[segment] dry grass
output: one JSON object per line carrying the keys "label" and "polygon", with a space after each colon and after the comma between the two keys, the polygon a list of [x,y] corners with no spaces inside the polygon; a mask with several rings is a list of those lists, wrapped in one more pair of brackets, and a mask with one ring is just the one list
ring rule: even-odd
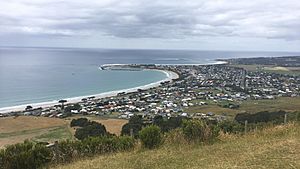
{"label": "dry grass", "polygon": [[291,71],[286,67],[276,66],[274,67],[268,67],[264,68],[265,70],[278,71],[276,70],[281,71]]}
{"label": "dry grass", "polygon": [[27,130],[18,132],[10,133],[5,133],[5,135],[0,134],[0,148],[2,148],[6,146],[7,145],[9,145],[23,142],[25,140],[29,140],[44,134],[50,131],[52,129],[40,129],[36,130]]}
{"label": "dry grass", "polygon": [[6,145],[18,143],[22,142],[27,139],[33,139],[40,136],[50,132],[58,128],[65,127],[67,123],[64,120],[51,118],[43,117],[21,116],[17,117],[12,117],[0,118],[0,147],[4,147]]}
{"label": "dry grass", "polygon": [[237,113],[246,113],[244,112],[252,113],[256,113],[262,111],[275,111],[282,110],[290,112],[300,111],[300,97],[293,97],[295,98],[287,97],[281,97],[274,100],[250,100],[244,101],[241,103],[239,108],[235,109],[223,108],[214,103],[209,103],[209,105],[201,106],[196,106],[187,108],[185,111],[189,113],[205,113],[212,112],[216,114],[227,114],[229,117],[234,118]]}
{"label": "dry grass", "polygon": [[298,67],[286,67],[270,65],[241,65],[237,64],[235,65],[231,65],[229,66],[243,68],[248,71],[260,71],[272,73],[284,74],[295,75],[300,75],[300,68]]}
{"label": "dry grass", "polygon": [[300,97],[296,97],[292,98],[288,97],[283,97],[273,100],[252,100],[246,101],[241,104],[239,109],[251,113],[261,111],[276,111],[280,110],[291,111],[299,111],[300,109]]}
{"label": "dry grass", "polygon": [[289,125],[266,129],[255,133],[250,133],[244,136],[230,136],[222,135],[219,142],[211,145],[191,145],[185,144],[180,146],[178,145],[168,145],[155,150],[141,150],[141,149],[130,152],[113,154],[90,159],[82,160],[68,165],[56,167],[59,169],[76,169],[87,168],[91,169],[102,168],[124,168],[122,169],[131,168],[141,169],[145,168],[149,169],[164,168],[174,169],[175,168],[198,168],[213,169],[236,168],[252,169],[261,168],[263,169],[276,168],[280,169],[285,168],[300,168],[300,124],[289,124]]}
{"label": "dry grass", "polygon": [[191,113],[204,113],[213,112],[213,113],[221,115],[222,114],[226,114],[230,116],[234,117],[234,115],[238,113],[243,111],[244,110],[235,109],[223,108],[219,106],[216,104],[210,104],[208,105],[197,106],[189,107],[190,108],[186,109],[186,112]]}
{"label": "dry grass", "polygon": [[40,117],[26,116],[20,116],[18,117],[12,117],[0,118],[0,133],[8,133],[20,131],[25,130],[29,130],[47,128],[57,126],[61,126],[65,124],[64,120],[59,119],[55,118]]}
{"label": "dry grass", "polygon": [[[73,139],[73,137],[75,130],[72,128],[70,126],[71,119],[75,118],[84,117],[82,116],[77,116],[70,118],[66,119],[50,118],[44,117],[22,116],[17,117],[12,117],[0,118],[0,148],[1,148],[7,145],[14,144],[22,142],[27,139],[36,141],[40,141],[53,142],[57,140],[68,139]],[[117,119],[105,119],[100,117],[92,116],[84,116],[91,120],[99,122],[103,124],[109,132],[113,133],[119,136],[123,125],[128,122],[127,120]]]}
{"label": "dry grass", "polygon": [[119,135],[121,134],[122,126],[128,122],[128,120],[118,119],[103,119],[99,120],[93,120],[100,123],[104,125],[109,132],[114,134]]}

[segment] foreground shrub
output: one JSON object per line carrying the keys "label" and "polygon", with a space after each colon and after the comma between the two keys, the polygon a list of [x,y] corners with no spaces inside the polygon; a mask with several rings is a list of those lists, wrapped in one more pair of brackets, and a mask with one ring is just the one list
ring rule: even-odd
{"label": "foreground shrub", "polygon": [[90,156],[100,155],[102,154],[129,150],[133,148],[135,144],[134,139],[130,137],[125,136],[117,137],[110,137],[105,136],[101,137],[90,137],[85,139],[81,141],[63,141],[58,143],[57,149],[56,151],[54,146],[54,152],[55,152],[59,153],[55,155],[55,161],[62,163],[69,162],[77,158]]}
{"label": "foreground shrub", "polygon": [[159,127],[154,125],[150,125],[142,129],[139,133],[139,137],[141,140],[143,146],[147,148],[152,149],[158,147],[162,141],[162,137],[160,128]]}
{"label": "foreground shrub", "polygon": [[218,125],[223,132],[226,133],[240,133],[244,131],[244,126],[239,123],[235,121],[223,121],[218,124]]}
{"label": "foreground shrub", "polygon": [[217,126],[213,125],[207,125],[205,121],[193,119],[194,120],[184,120],[182,126],[182,130],[185,138],[189,141],[194,141],[199,142],[197,141],[203,142],[211,140],[217,137],[219,133],[219,130]]}
{"label": "foreground shrub", "polygon": [[22,143],[11,145],[4,149],[0,150],[0,169],[34,169],[46,167],[50,163],[58,164],[59,163],[65,163],[70,162],[76,159],[84,157],[116,152],[129,150],[134,148],[135,142],[133,138],[125,136],[118,137],[114,136],[109,137],[105,136],[103,137],[90,137],[81,141],[73,141],[67,140],[59,142],[50,147],[46,147],[45,145],[33,143],[33,142],[26,141]]}
{"label": "foreground shrub", "polygon": [[119,140],[117,144],[119,152],[120,151],[124,151],[129,150],[133,148],[134,148],[135,144],[135,140],[131,137],[127,136],[122,136],[117,138],[119,139]]}
{"label": "foreground shrub", "polygon": [[76,153],[75,153],[79,146],[77,146],[81,143],[79,141],[75,141],[65,140],[60,142],[55,146],[58,146],[53,148],[54,155],[54,159],[56,163],[63,163],[72,161],[75,156],[76,158]]}
{"label": "foreground shrub", "polygon": [[[132,116],[129,120],[129,122],[124,125],[123,125],[121,133],[122,136],[126,135],[129,136],[131,136],[129,135],[133,134],[134,138],[137,138],[139,134],[139,131],[142,129],[143,125],[143,121],[141,117],[136,115]],[[131,129],[132,131],[132,133],[131,133]]]}
{"label": "foreground shrub", "polygon": [[165,133],[164,138],[164,144],[169,145],[173,145],[175,144],[179,146],[179,145],[183,145],[188,144],[188,143],[185,138],[183,132],[181,128],[177,128],[175,129],[174,129],[170,131]]}
{"label": "foreground shrub", "polygon": [[36,144],[28,141],[23,142],[25,143],[21,143],[13,145],[8,146],[6,149],[0,151],[0,168],[3,169],[35,169],[40,168],[44,166],[50,162],[52,158],[52,151],[45,146],[40,144]]}
{"label": "foreground shrub", "polygon": [[168,118],[170,119],[164,118],[161,116],[155,116],[153,120],[153,124],[159,126],[162,131],[163,132],[167,132],[174,129],[179,128],[182,124],[183,119],[186,119],[186,117],[182,117],[180,116],[176,117],[172,117]]}

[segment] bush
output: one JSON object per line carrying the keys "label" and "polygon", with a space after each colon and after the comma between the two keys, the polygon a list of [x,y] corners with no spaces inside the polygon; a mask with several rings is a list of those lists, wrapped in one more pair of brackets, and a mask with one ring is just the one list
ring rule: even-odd
{"label": "bush", "polygon": [[254,114],[244,113],[240,113],[235,116],[235,120],[240,123],[243,124],[247,119],[248,123],[261,123],[261,122],[265,123],[269,122],[273,122],[276,124],[283,123],[284,119],[284,115],[288,112],[282,111],[272,112],[262,111],[264,112],[259,112]]}
{"label": "bush", "polygon": [[36,144],[28,141],[23,142],[25,143],[21,143],[13,145],[8,146],[8,147],[0,152],[0,168],[3,169],[33,169],[40,168],[50,162],[53,156],[52,151],[45,146],[40,144]]}
{"label": "bush", "polygon": [[58,143],[58,151],[57,149],[58,154],[56,157],[56,161],[60,162],[61,163],[69,162],[76,158],[81,157],[85,157],[89,156],[89,157],[102,154],[121,151],[129,150],[133,148],[135,144],[134,139],[130,137],[125,136],[117,137],[109,137],[103,136],[105,137],[89,137],[81,141],[63,141]]}
{"label": "bush", "polygon": [[135,144],[135,140],[131,137],[127,136],[122,136],[117,138],[120,140],[118,141],[117,146],[119,151],[124,151],[129,150],[133,148]]}
{"label": "bush", "polygon": [[235,121],[223,121],[218,124],[218,125],[223,132],[226,133],[239,133],[244,131],[244,127],[239,123],[238,123]]}
{"label": "bush", "polygon": [[122,136],[127,135],[129,136],[131,134],[131,130],[133,130],[133,135],[136,139],[138,137],[140,129],[141,130],[143,126],[143,121],[141,117],[136,115],[132,117],[128,120],[130,121],[124,125],[123,125],[121,133]]}
{"label": "bush", "polygon": [[153,124],[159,126],[161,128],[162,132],[167,132],[169,131],[180,127],[182,123],[183,119],[185,119],[185,117],[170,117],[169,119],[165,119],[161,116],[155,116],[153,120]]}
{"label": "bush", "polygon": [[178,146],[188,144],[184,136],[183,132],[181,128],[178,128],[174,129],[166,133],[165,132],[164,139],[164,144],[169,145],[174,145],[174,144]]}
{"label": "bush", "polygon": [[71,161],[77,158],[89,156],[95,156],[95,155],[129,150],[135,147],[135,142],[133,138],[121,136],[122,137],[108,137],[90,137],[81,141],[73,141],[67,140],[59,142],[53,146],[48,148],[44,145],[40,144],[36,144],[32,142],[26,141],[22,143],[11,145],[4,149],[0,149],[0,169],[34,169],[46,167],[50,163],[66,163]]}
{"label": "bush", "polygon": [[57,150],[55,150],[56,148],[55,146],[53,150],[56,156],[55,157],[56,162],[60,163],[71,162],[72,160],[76,155],[75,151],[78,149],[78,143],[81,143],[77,141],[64,140],[64,141],[59,142],[57,146]]}
{"label": "bush", "polygon": [[80,126],[78,127],[83,127],[88,125],[89,123],[88,119],[86,118],[79,118],[77,119],[73,119],[70,124],[71,127]]}
{"label": "bush", "polygon": [[194,141],[199,142],[197,141],[203,142],[211,140],[217,137],[219,133],[219,128],[214,125],[209,126],[203,121],[194,119],[192,120],[184,120],[183,123],[182,127],[183,133],[185,137],[188,141]]}
{"label": "bush", "polygon": [[93,122],[90,123],[90,124],[81,128],[78,128],[75,133],[75,137],[80,140],[82,140],[88,137],[104,136],[109,134],[107,132],[105,126],[99,123]]}
{"label": "bush", "polygon": [[139,136],[141,140],[143,146],[147,148],[152,149],[158,147],[162,141],[162,137],[160,128],[159,127],[154,125],[151,125],[144,128],[139,132]]}

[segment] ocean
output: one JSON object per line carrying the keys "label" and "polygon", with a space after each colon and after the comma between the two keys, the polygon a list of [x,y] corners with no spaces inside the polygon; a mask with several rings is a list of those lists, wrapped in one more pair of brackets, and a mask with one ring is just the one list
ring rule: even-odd
{"label": "ocean", "polygon": [[61,48],[22,48],[2,47],[0,50],[0,108],[27,104],[44,102],[74,97],[90,95],[142,86],[162,80],[167,77],[163,72],[146,70],[144,71],[103,71],[98,69],[100,65],[107,64],[210,64],[215,63],[215,59],[225,58],[271,56],[287,56],[300,55],[300,53],[284,52],[249,52],[227,51],[199,51],[177,50],[149,50],[87,49]]}

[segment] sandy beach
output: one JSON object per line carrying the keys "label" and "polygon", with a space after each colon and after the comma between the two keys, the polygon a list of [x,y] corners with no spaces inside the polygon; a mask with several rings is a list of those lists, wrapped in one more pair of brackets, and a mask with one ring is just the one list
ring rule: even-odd
{"label": "sandy beach", "polygon": [[[107,92],[91,95],[81,96],[69,98],[65,98],[63,99],[68,101],[67,104],[69,103],[73,103],[82,102],[80,101],[84,98],[87,98],[93,96],[97,99],[103,98],[116,96],[118,93],[125,92],[125,93],[134,92],[138,90],[138,89],[142,89],[145,90],[151,88],[156,87],[160,85],[160,83],[174,80],[175,79],[179,78],[179,75],[176,73],[171,71],[155,69],[156,70],[150,69],[153,71],[159,71],[165,73],[167,77],[164,79],[163,80],[152,83],[145,85],[127,89],[124,89]],[[36,108],[40,107],[45,108],[53,106],[59,104],[58,101],[61,100],[60,98],[59,100],[47,101],[49,102],[34,103],[15,106],[7,107],[0,108],[0,114],[13,112],[16,111],[23,111],[26,107],[26,106],[30,105],[34,108]]]}

